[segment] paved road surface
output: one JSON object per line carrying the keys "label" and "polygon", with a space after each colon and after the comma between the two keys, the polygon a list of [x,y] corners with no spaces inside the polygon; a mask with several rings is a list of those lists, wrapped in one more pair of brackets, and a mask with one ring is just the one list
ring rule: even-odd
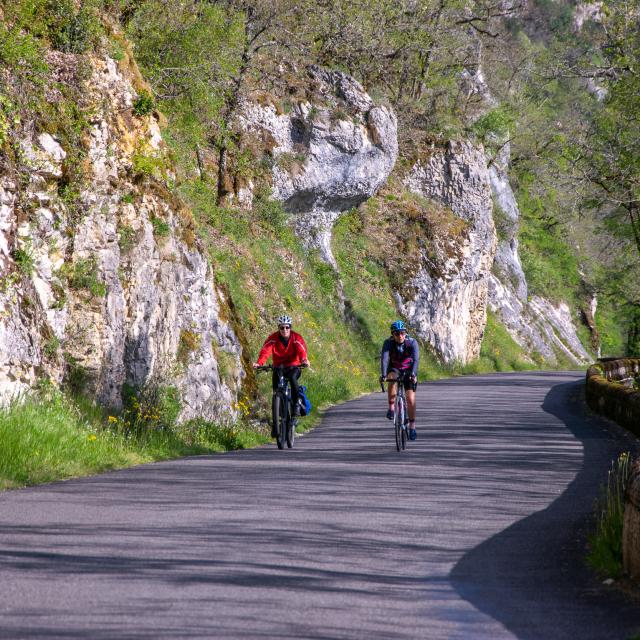
{"label": "paved road surface", "polygon": [[581,373],[530,373],[460,378],[422,385],[419,390],[420,438],[403,454],[396,453],[390,424],[384,419],[385,397],[379,393],[331,409],[320,428],[298,440],[295,450],[280,452],[274,447],[159,464],[0,495],[0,638],[224,638],[503,639],[627,639],[640,632],[640,608],[592,578],[583,561],[585,527],[597,489],[616,453],[638,445],[605,422],[583,415]]}

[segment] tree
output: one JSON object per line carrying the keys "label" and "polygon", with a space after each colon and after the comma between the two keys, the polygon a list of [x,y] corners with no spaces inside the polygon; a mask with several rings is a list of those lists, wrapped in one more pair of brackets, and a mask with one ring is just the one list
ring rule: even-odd
{"label": "tree", "polygon": [[172,134],[179,137],[178,143],[192,153],[202,179],[206,176],[201,150],[216,133],[224,128],[224,115],[229,93],[242,62],[244,34],[241,16],[214,4],[200,0],[189,0],[177,3],[166,0],[146,0],[131,11],[126,27],[129,35],[135,43],[136,57],[153,89],[156,98],[173,124]]}

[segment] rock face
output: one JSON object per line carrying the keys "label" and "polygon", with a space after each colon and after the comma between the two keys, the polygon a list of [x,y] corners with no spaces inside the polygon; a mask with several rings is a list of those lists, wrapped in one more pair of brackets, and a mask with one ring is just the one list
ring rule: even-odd
{"label": "rock face", "polygon": [[[84,389],[106,406],[121,407],[123,384],[140,387],[150,382],[179,388],[182,419],[201,416],[212,419],[231,414],[244,375],[239,342],[224,316],[225,299],[213,284],[212,269],[195,244],[190,215],[157,179],[136,167],[136,160],[149,159],[152,167],[161,167],[162,141],[155,116],[134,117],[131,107],[136,94],[130,73],[112,59],[92,59],[92,75],[84,88],[87,108],[92,106],[90,128],[85,141],[85,185],[76,193],[65,192],[63,180],[66,151],[52,135],[35,135],[26,127],[20,136],[22,185],[10,174],[0,175],[0,395],[5,402],[47,376],[58,382],[71,375],[82,376]],[[75,64],[74,56],[66,55],[65,67]],[[48,60],[55,76],[58,59]]]}
{"label": "rock face", "polygon": [[335,266],[331,248],[331,227],[341,213],[357,206],[373,195],[384,183],[392,170],[398,153],[396,116],[391,110],[383,106],[376,106],[358,82],[340,71],[326,71],[315,66],[309,68],[310,82],[315,86],[319,99],[317,104],[300,102],[287,114],[279,114],[273,105],[264,106],[253,102],[244,105],[240,124],[245,131],[269,137],[273,145],[273,197],[282,202],[286,210],[295,215],[295,229],[308,246],[319,248],[324,259]]}
{"label": "rock face", "polygon": [[486,320],[487,293],[488,281],[496,247],[496,235],[492,215],[492,204],[489,174],[483,149],[463,141],[449,143],[446,148],[434,150],[428,159],[417,162],[405,178],[404,183],[407,189],[423,197],[446,206],[457,216],[466,222],[466,231],[446,252],[439,251],[440,257],[437,265],[425,250],[418,273],[409,284],[415,295],[410,299],[404,299],[398,294],[398,308],[416,330],[419,337],[429,342],[445,362],[457,361],[465,363],[478,357]]}
{"label": "rock face", "polygon": [[561,353],[573,363],[582,364],[591,361],[591,357],[578,338],[570,309],[566,303],[554,304],[539,296],[534,296],[528,301],[527,283],[519,260],[516,234],[518,229],[519,211],[506,171],[508,165],[509,151],[505,146],[500,157],[495,160],[490,169],[492,193],[495,205],[494,214],[500,237],[494,265],[489,280],[489,308],[496,313],[516,342],[522,346],[527,353],[536,353],[550,364],[557,364],[557,355]]}

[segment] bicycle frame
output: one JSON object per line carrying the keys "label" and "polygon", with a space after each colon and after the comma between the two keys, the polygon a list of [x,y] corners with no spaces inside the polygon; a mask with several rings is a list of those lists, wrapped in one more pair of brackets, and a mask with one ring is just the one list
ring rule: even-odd
{"label": "bicycle frame", "polygon": [[[275,371],[278,377],[278,383],[272,394],[272,411],[278,397],[282,397],[283,402],[278,403],[282,408],[282,415],[277,419],[273,417],[274,427],[278,432],[276,440],[279,449],[283,449],[286,437],[287,447],[292,448],[295,437],[295,413],[291,395],[291,387],[289,378],[284,375],[287,370],[298,369],[303,368],[299,366],[266,365],[257,368],[258,371]],[[274,416],[279,414],[274,413]]]}
{"label": "bicycle frame", "polygon": [[[408,409],[405,392],[404,383],[406,376],[410,375],[407,369],[398,372],[397,378],[386,378],[385,381],[389,384],[398,384],[394,405],[394,425],[396,441],[396,446],[398,451],[405,449],[408,438],[408,431],[407,427],[408,421],[408,417],[407,413]],[[383,393],[385,391],[383,381],[380,382]]]}

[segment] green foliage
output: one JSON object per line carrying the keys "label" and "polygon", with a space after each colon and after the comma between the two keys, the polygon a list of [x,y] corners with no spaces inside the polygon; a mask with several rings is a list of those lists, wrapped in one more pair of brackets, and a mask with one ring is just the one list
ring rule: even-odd
{"label": "green foliage", "polygon": [[0,458],[0,488],[16,487],[97,472],[142,461],[139,457],[128,452],[107,433],[101,433],[79,413],[74,405],[58,393],[51,393],[46,398],[38,397],[26,400],[23,404],[16,403],[0,411],[0,434],[3,444],[3,454]]}
{"label": "green foliage", "polygon": [[64,382],[66,388],[74,394],[82,394],[85,390],[89,375],[86,370],[73,355],[65,351],[63,355],[66,365],[65,379]]}
{"label": "green foliage", "polygon": [[589,552],[587,558],[590,565],[603,576],[617,578],[622,572],[622,537],[624,510],[624,495],[631,474],[632,460],[631,453],[627,452],[620,455],[612,464],[608,474],[607,485],[601,489],[601,494],[595,506],[596,516],[596,529],[589,537]]}
{"label": "green foliage", "polygon": [[96,297],[104,297],[107,291],[106,284],[100,280],[98,264],[94,255],[87,258],[81,258],[69,265],[63,266],[63,273],[66,277],[69,285],[72,289],[79,290],[86,290]]}
{"label": "green foliage", "polygon": [[45,355],[49,358],[53,358],[57,353],[61,345],[60,340],[54,334],[45,341],[43,347],[43,351]]}
{"label": "green foliage", "polygon": [[596,325],[600,338],[601,353],[603,357],[617,357],[628,355],[626,349],[626,337],[624,327],[625,322],[621,322],[620,314],[621,310],[612,304],[609,300],[603,299],[599,305],[595,318]]}
{"label": "green foliage", "polygon": [[530,191],[531,181],[535,179],[531,174],[523,173],[518,176],[519,182],[516,194],[521,214],[521,223],[519,236],[521,261],[527,280],[530,293],[537,294],[555,301],[565,300],[575,302],[580,280],[577,258],[568,245],[568,240],[566,230],[556,215],[557,208],[553,192],[549,191],[540,196]]}
{"label": "green foliage", "polygon": [[44,19],[44,0],[14,0],[16,1],[2,3],[4,18],[0,23],[0,61],[15,73],[18,80],[39,83],[44,82],[47,66],[44,60],[44,44],[41,38],[46,32],[46,23]]}
{"label": "green foliage", "polygon": [[137,233],[130,225],[123,224],[119,227],[118,234],[118,242],[121,253],[127,253],[137,244]]}
{"label": "green foliage", "polygon": [[13,257],[21,273],[26,276],[30,276],[33,272],[35,268],[35,261],[30,246],[27,245],[22,248],[15,248],[13,252]]}
{"label": "green foliage", "polygon": [[132,169],[135,175],[142,177],[151,177],[160,178],[165,176],[166,172],[166,162],[164,158],[156,153],[143,150],[139,150],[131,156]]}
{"label": "green foliage", "polygon": [[103,31],[99,13],[101,3],[100,0],[83,0],[79,5],[73,0],[46,0],[44,8],[48,30],[48,37],[53,47],[64,52],[81,54],[88,51],[96,46]]}
{"label": "green foliage", "polygon": [[240,66],[244,40],[243,26],[239,16],[224,7],[194,0],[173,4],[158,0],[146,0],[137,5],[127,24],[127,32],[136,45],[137,60],[153,88],[158,104],[173,126],[171,141],[181,155],[190,160],[193,167],[199,147],[206,147],[211,139],[229,135],[225,128],[223,112],[226,106],[231,84]]}
{"label": "green foliage", "polygon": [[513,235],[515,224],[507,214],[494,199],[492,215],[496,229],[497,236],[499,241],[508,241]]}
{"label": "green foliage", "polygon": [[515,115],[512,111],[510,105],[502,105],[493,109],[479,118],[472,126],[472,131],[485,143],[499,143],[504,141],[509,138],[515,124]]}
{"label": "green foliage", "polygon": [[118,427],[122,433],[139,437],[147,435],[149,431],[160,430],[169,430],[173,428],[181,410],[180,396],[177,387],[165,385],[156,380],[151,380],[141,388],[137,388],[124,384],[122,392],[124,409],[117,422]]}
{"label": "green foliage", "polygon": [[165,238],[168,237],[171,231],[171,228],[168,222],[156,216],[150,218],[153,228],[154,235],[161,238]]}
{"label": "green foliage", "polygon": [[8,139],[10,131],[13,126],[17,126],[20,122],[20,117],[16,110],[15,106],[9,98],[0,93],[0,149]]}
{"label": "green foliage", "polygon": [[[513,339],[493,312],[488,311],[487,318],[487,323],[483,337],[479,359],[461,368],[462,373],[469,374],[485,373],[497,371],[502,372],[528,370],[533,369],[543,364],[542,358],[531,353],[527,354],[522,349]],[[529,358],[534,358],[533,363]]]}
{"label": "green foliage", "polygon": [[181,330],[178,344],[177,357],[178,362],[185,366],[187,365],[190,355],[199,349],[201,344],[201,335],[189,330]]}
{"label": "green foliage", "polygon": [[68,478],[82,476],[157,460],[250,447],[268,441],[265,432],[241,422],[233,424],[213,424],[202,419],[182,424],[174,423],[180,407],[175,388],[163,388],[153,394],[130,392],[127,406],[122,414],[108,414],[85,397],[63,395],[50,384],[42,383],[40,392],[0,410],[0,438],[3,444],[3,454],[0,458],[0,490]]}
{"label": "green foliage", "polygon": [[141,91],[139,95],[136,99],[133,104],[133,110],[134,114],[140,117],[148,114],[152,112],[155,107],[155,102],[153,96],[147,91]]}

